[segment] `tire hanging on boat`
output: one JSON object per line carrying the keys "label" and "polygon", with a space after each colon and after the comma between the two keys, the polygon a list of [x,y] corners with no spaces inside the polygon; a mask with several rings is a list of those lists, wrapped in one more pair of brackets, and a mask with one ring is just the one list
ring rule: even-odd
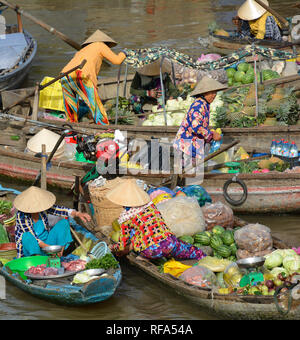
{"label": "tire hanging on boat", "polygon": [[[235,176],[231,179],[225,182],[224,186],[223,187],[223,194],[226,201],[233,206],[239,206],[243,204],[246,201],[248,194],[247,186],[246,186],[245,182]],[[234,200],[229,196],[228,192],[228,188],[232,183],[239,184],[243,190],[243,194],[241,198],[238,200]]]}

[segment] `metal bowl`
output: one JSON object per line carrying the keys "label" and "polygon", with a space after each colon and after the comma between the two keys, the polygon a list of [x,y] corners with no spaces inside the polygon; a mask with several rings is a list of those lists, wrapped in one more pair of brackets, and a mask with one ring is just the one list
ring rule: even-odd
{"label": "metal bowl", "polygon": [[82,272],[83,273],[85,273],[89,275],[90,276],[95,276],[103,274],[106,270],[102,269],[98,268],[100,269],[89,269]]}
{"label": "metal bowl", "polygon": [[60,252],[63,248],[63,246],[56,245],[53,245],[49,246],[42,248],[43,251],[48,254],[55,254]]}
{"label": "metal bowl", "polygon": [[245,269],[261,267],[264,263],[266,259],[263,257],[251,257],[249,258],[241,259],[237,261],[236,260],[237,265],[241,268],[245,268]]}

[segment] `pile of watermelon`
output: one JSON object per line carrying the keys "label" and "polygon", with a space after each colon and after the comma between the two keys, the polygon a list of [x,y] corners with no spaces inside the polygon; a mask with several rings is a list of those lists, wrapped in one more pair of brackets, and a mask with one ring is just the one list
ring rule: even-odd
{"label": "pile of watermelon", "polygon": [[237,248],[234,237],[234,233],[239,229],[238,227],[232,230],[227,229],[227,230],[220,226],[216,226],[210,231],[204,231],[196,234],[192,236],[188,236],[186,235],[179,237],[180,240],[193,245],[200,248],[207,247],[211,247],[214,257],[221,259],[225,258],[231,261],[235,261],[237,260],[236,256]]}
{"label": "pile of watermelon", "polygon": [[[249,84],[253,83],[255,78],[254,73],[254,69],[252,65],[248,63],[244,62],[238,64],[237,68],[233,68],[233,67],[226,69],[228,80],[228,85],[229,87],[234,86],[239,86],[245,84]],[[277,72],[270,69],[266,69],[268,70],[263,70],[262,73],[263,81],[279,78],[280,76]],[[258,72],[257,74],[258,82],[260,82],[260,73]]]}

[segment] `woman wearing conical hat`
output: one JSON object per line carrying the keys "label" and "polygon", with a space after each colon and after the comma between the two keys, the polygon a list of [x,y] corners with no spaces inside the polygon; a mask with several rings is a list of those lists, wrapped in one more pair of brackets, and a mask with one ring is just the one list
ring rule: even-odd
{"label": "woman wearing conical hat", "polygon": [[[63,247],[62,254],[65,251],[73,240],[70,230],[70,225],[67,219],[69,217],[78,217],[84,221],[90,221],[91,217],[87,214],[66,207],[55,205],[56,198],[54,194],[48,191],[32,186],[17,196],[14,201],[14,207],[18,210],[16,218],[15,237],[18,257],[38,255],[43,255],[43,248],[49,245],[59,245]],[[58,216],[63,218],[50,228],[49,223],[48,215]]]}
{"label": "woman wearing conical hat", "polygon": [[[178,97],[179,93],[170,76],[171,72],[171,66],[168,62],[164,60],[161,71],[160,69],[161,59],[158,60],[145,66],[141,68],[137,69],[130,88],[130,95],[131,93],[130,101],[132,105],[133,109],[136,114],[140,114],[144,113],[143,107],[145,104],[156,105],[160,103],[160,99],[162,96],[162,92],[161,79],[163,84],[164,90],[164,94],[165,100]],[[162,72],[162,80],[160,75],[160,71]]]}
{"label": "woman wearing conical hat", "polygon": [[204,76],[191,93],[190,95],[195,98],[195,100],[189,109],[178,131],[174,141],[174,149],[194,159],[198,157],[203,159],[205,143],[210,143],[212,140],[219,141],[222,137],[216,132],[209,129],[210,105],[215,98],[218,91],[226,89],[226,86],[208,76]]}
{"label": "woman wearing conical hat", "polygon": [[102,64],[104,58],[115,65],[120,65],[126,57],[125,53],[123,52],[116,54],[110,49],[118,44],[115,41],[100,30],[97,30],[94,34],[87,39],[82,45],[82,49],[76,53],[72,60],[65,66],[61,72],[63,73],[79,65],[84,59],[87,61],[85,65],[81,70],[77,70],[65,77],[61,81],[65,111],[69,121],[74,122],[78,122],[79,118],[79,96],[83,101],[91,113],[96,124],[105,125],[109,123],[105,109],[98,94],[97,87],[97,77],[100,71]]}
{"label": "woman wearing conical hat", "polygon": [[120,227],[120,233],[119,242],[109,246],[111,250],[119,255],[128,251],[133,250],[142,257],[148,259],[154,259],[162,257],[180,259],[200,259],[206,256],[201,249],[181,241],[177,239],[174,233],[169,229],[159,211],[153,203],[149,195],[137,185],[136,180],[132,179],[127,179],[121,184],[107,193],[106,197],[112,202],[118,205],[124,206],[125,210],[120,216],[118,220]]}
{"label": "woman wearing conical hat", "polygon": [[[261,6],[254,0],[247,0],[238,10],[237,16],[233,18],[233,23],[237,26],[238,30],[238,34],[240,38],[245,38],[249,37],[259,39],[268,39],[278,41],[282,41],[282,28],[280,22],[270,13],[266,9]],[[268,0],[261,0],[266,4],[264,5],[269,5]]]}

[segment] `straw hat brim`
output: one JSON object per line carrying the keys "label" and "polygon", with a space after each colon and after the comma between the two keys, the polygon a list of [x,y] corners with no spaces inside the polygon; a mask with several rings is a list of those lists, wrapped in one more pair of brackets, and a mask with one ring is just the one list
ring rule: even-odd
{"label": "straw hat brim", "polygon": [[16,209],[25,213],[37,213],[48,210],[50,208],[55,204],[56,198],[54,194],[48,191],[39,188],[34,186],[31,186],[16,197],[13,203]]}
{"label": "straw hat brim", "polygon": [[81,46],[82,48],[86,46],[91,43],[97,42],[101,42],[106,43],[109,47],[113,47],[117,46],[117,42],[103,32],[99,30],[96,30],[88,39],[81,44]]}
{"label": "straw hat brim", "polygon": [[[259,18],[264,14],[266,13],[266,9],[265,9],[260,5],[253,0],[247,0],[238,10],[237,15],[243,20],[249,21],[258,19]],[[263,3],[268,6],[269,4],[267,0],[262,0]]]}
{"label": "straw hat brim", "polygon": [[[46,144],[46,153],[48,153],[52,151],[60,137],[61,136],[51,131],[46,129],[43,129],[37,133],[37,134],[28,140],[27,146],[28,150],[29,150],[34,153],[38,153],[42,152],[42,144]],[[63,150],[65,143],[64,139],[57,150],[59,152]]]}
{"label": "straw hat brim", "polygon": [[[160,75],[161,58],[159,58],[159,59],[151,63],[140,68],[137,68],[136,71],[140,74],[146,76],[156,76]],[[171,66],[170,62],[169,62],[166,60],[164,60],[162,64],[162,74],[165,73],[171,74],[172,67]]]}
{"label": "straw hat brim", "polygon": [[211,78],[207,76],[204,76],[194,89],[190,94],[190,96],[194,97],[195,96],[207,93],[207,92],[224,90],[228,88],[226,85],[222,84],[216,80]]}
{"label": "straw hat brim", "polygon": [[150,202],[151,200],[150,196],[142,189],[138,186],[135,179],[128,179],[107,193],[106,198],[115,204],[127,207],[137,207],[142,206]]}

